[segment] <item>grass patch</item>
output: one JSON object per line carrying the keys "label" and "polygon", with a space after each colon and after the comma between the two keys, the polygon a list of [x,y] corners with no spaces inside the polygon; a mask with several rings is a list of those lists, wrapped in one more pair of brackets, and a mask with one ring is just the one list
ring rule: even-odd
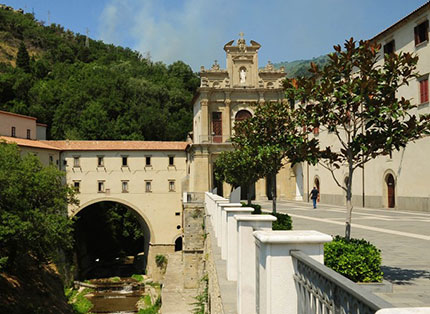
{"label": "grass patch", "polygon": [[143,282],[144,278],[143,275],[139,274],[134,274],[130,277],[138,281],[139,282]]}
{"label": "grass patch", "polygon": [[95,290],[88,288],[86,288],[79,292],[79,290],[75,290],[71,288],[66,288],[65,291],[66,298],[68,299],[68,303],[71,304],[74,310],[77,314],[85,314],[89,313],[89,312],[93,306],[93,304],[84,296],[92,292]]}
{"label": "grass patch", "polygon": [[112,282],[116,282],[114,283],[119,282],[121,281],[120,277],[117,276],[113,277],[112,277],[108,279]]}

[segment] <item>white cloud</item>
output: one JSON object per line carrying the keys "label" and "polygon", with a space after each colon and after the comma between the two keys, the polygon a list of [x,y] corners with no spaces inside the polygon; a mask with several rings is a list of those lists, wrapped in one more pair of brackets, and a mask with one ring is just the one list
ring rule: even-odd
{"label": "white cloud", "polygon": [[222,48],[225,43],[233,38],[226,38],[227,29],[233,16],[232,10],[225,10],[225,8],[234,6],[226,0],[216,1],[192,0],[177,1],[173,2],[156,0],[134,1],[130,0],[124,1],[112,0],[105,6],[100,19],[100,36],[102,40],[122,45],[121,37],[131,37],[133,41],[131,48],[139,51],[144,55],[149,53],[153,61],[162,61],[169,64],[177,60],[182,60],[192,66],[194,70],[198,70],[201,65],[210,66],[210,62],[216,59],[224,58]]}

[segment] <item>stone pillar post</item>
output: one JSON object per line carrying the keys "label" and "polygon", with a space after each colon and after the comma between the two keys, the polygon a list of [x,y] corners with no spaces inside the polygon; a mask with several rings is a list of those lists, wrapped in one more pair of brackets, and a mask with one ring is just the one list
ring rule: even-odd
{"label": "stone pillar post", "polygon": [[221,204],[225,204],[229,202],[230,201],[219,196],[216,196],[215,201],[214,214],[215,222],[213,226],[214,228],[215,235],[217,239],[217,245],[221,247],[221,208],[217,205]]}
{"label": "stone pillar post", "polygon": [[233,207],[231,208],[225,208],[226,213],[227,217],[227,279],[231,281],[233,280],[237,280],[237,222],[234,218],[235,215],[248,215],[252,213],[254,209],[250,207]]}
{"label": "stone pillar post", "polygon": [[272,231],[272,222],[276,220],[276,217],[269,215],[236,215],[235,218],[237,222],[238,238],[238,246],[237,250],[238,254],[237,263],[237,310],[238,314],[256,314],[256,266],[255,239],[253,236],[253,231],[261,230],[264,231]]}
{"label": "stone pillar post", "polygon": [[323,262],[323,244],[332,240],[331,236],[315,231],[254,231],[256,250],[256,257],[258,265],[256,267],[256,281],[257,285],[256,290],[256,312],[262,314],[297,314],[297,294],[293,276],[295,271],[292,258],[290,254],[290,250],[300,250],[321,263]]}
{"label": "stone pillar post", "polygon": [[221,215],[221,258],[226,261],[227,255],[227,240],[228,242],[227,233],[227,213],[224,208],[233,207],[242,207],[241,203],[227,203],[223,204],[218,204],[219,209],[220,207]]}

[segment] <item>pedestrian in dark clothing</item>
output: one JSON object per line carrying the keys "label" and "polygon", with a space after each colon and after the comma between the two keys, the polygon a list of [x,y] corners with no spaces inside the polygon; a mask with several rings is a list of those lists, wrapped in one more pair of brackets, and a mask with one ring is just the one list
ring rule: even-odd
{"label": "pedestrian in dark clothing", "polygon": [[315,187],[314,186],[310,193],[310,196],[313,202],[313,208],[316,209],[316,204],[319,193],[318,189]]}

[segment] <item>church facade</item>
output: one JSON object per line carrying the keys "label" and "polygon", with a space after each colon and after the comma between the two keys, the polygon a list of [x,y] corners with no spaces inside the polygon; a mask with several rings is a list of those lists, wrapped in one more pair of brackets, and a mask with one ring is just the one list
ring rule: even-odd
{"label": "church facade", "polygon": [[[197,192],[203,192],[217,188],[217,193],[226,197],[230,194],[231,187],[224,183],[216,182],[214,174],[214,163],[220,152],[233,149],[230,141],[236,121],[245,119],[253,115],[255,107],[266,102],[283,102],[287,105],[282,86],[286,74],[283,68],[277,70],[270,62],[263,68],[259,68],[258,53],[261,45],[252,39],[248,45],[242,35],[237,41],[229,41],[224,47],[226,54],[226,68],[222,70],[216,61],[210,69],[200,68],[201,84],[193,100],[193,123],[192,142],[188,150],[189,154],[189,166],[188,191]],[[277,198],[282,199],[293,199],[296,194],[294,173],[288,165],[277,174]],[[256,183],[254,191],[254,198],[258,200],[266,200],[271,197],[269,184],[270,180],[262,179]]]}

